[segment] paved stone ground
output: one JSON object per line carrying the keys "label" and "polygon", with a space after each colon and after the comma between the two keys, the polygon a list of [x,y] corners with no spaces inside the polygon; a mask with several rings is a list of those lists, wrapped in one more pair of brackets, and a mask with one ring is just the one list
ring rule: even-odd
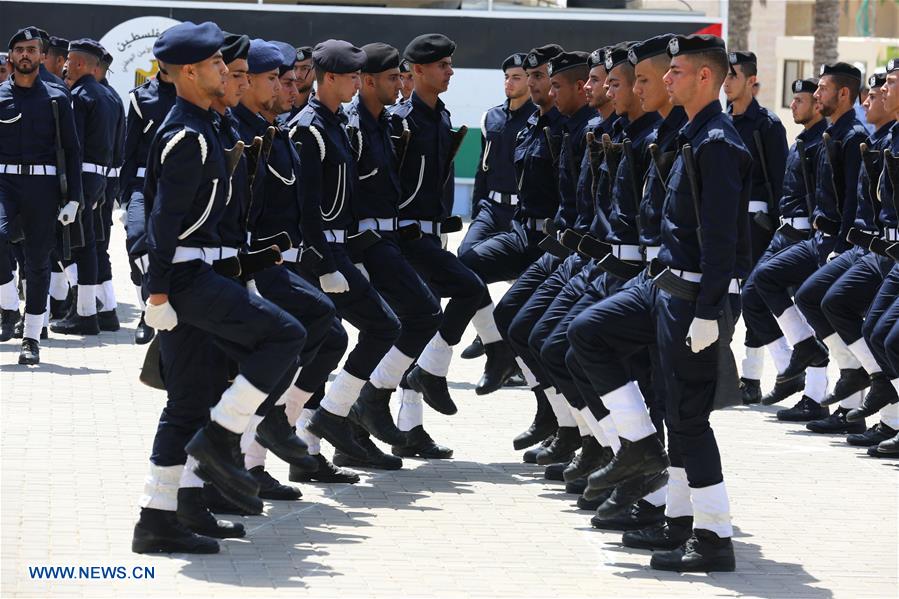
{"label": "paved stone ground", "polygon": [[[426,426],[436,439],[456,449],[451,461],[408,460],[401,472],[363,474],[363,483],[353,486],[304,485],[300,503],[268,502],[264,516],[245,518],[248,539],[223,542],[219,556],[137,556],[129,548],[149,450],[164,395],[141,385],[136,378],[144,351],[131,343],[137,316],[122,255],[114,256],[123,330],[86,339],[56,337],[44,343],[40,368],[16,366],[18,342],[0,344],[2,438],[2,596],[271,596],[555,596],[625,596],[896,597],[898,462],[877,461],[846,445],[842,438],[812,435],[801,426],[776,422],[773,408],[731,409],[713,415],[732,503],[738,570],[733,574],[677,575],[649,570],[649,553],[622,548],[619,534],[591,530],[588,512],[578,511],[559,483],[544,481],[541,468],[522,464],[510,440],[530,422],[534,403],[527,391],[506,389],[484,398],[472,393],[484,361],[453,360],[449,378],[460,412],[452,418],[426,413]],[[34,580],[29,575],[28,566],[99,566],[154,567],[153,580]],[[272,458],[271,471],[286,480],[288,466]],[[115,236],[113,248],[122,248],[121,235]]]}

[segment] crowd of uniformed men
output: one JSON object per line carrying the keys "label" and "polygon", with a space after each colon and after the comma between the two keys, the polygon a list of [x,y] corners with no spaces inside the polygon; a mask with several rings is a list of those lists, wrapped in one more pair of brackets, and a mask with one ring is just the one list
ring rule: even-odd
{"label": "crowd of uniformed men", "polygon": [[[470,321],[479,335],[461,357],[487,356],[477,394],[493,393],[520,372],[537,401],[533,424],[513,441],[526,461],[546,466],[545,477],[564,481],[597,528],[624,531],[624,546],[654,550],[651,567],[680,571],[734,570],[733,529],[717,444],[708,420],[713,407],[801,400],[776,418],[804,422],[813,432],[840,433],[875,457],[897,456],[899,449],[899,255],[895,187],[899,180],[899,59],[867,78],[847,62],[823,65],[818,78],[793,81],[791,112],[802,131],[790,146],[780,120],[757,102],[757,58],[710,35],[663,35],[582,52],[547,44],[504,60],[506,102],[485,112],[470,224],[456,255],[445,249],[446,234],[463,228],[452,212],[455,156],[467,128],[454,129],[441,96],[451,83],[455,42],[440,34],[421,34],[400,51],[382,42],[362,46],[331,39],[309,48],[222,32],[216,24],[186,22],[162,32],[153,48],[159,74],[131,92],[127,110],[105,79],[112,57],[95,39],[64,40],[26,26],[9,41],[8,81],[0,85],[0,300],[3,340],[22,338],[20,364],[39,364],[39,341],[52,333],[86,335],[119,329],[108,247],[115,203],[124,208],[128,255],[142,315],[135,342],[149,344],[145,378],[167,389],[132,542],[134,552],[217,552],[219,538],[242,537],[245,529],[212,513],[260,514],[265,500],[297,500],[301,491],[276,480],[264,469],[269,452],[290,464],[289,480],[354,484],[360,477],[345,467],[399,469],[403,457],[450,458],[453,450],[436,443],[423,428],[423,404],[447,416],[457,412],[446,382],[451,356]],[[746,355],[739,375],[730,345],[738,317],[744,318]],[[765,348],[778,370],[774,387],[762,395]],[[486,284],[514,281],[495,306]],[[832,357],[841,375],[829,386],[826,367]],[[321,438],[335,446],[333,462],[321,455]],[[360,331],[350,352],[344,321]],[[388,402],[397,389],[401,399],[395,420]],[[392,446],[385,454],[371,437]]]}

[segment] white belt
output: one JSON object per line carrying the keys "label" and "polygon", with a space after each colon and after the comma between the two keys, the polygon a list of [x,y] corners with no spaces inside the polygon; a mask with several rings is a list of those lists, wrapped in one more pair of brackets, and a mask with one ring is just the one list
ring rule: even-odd
{"label": "white belt", "polygon": [[121,168],[119,167],[109,167],[106,172],[106,176],[110,178],[118,178],[120,175]]}
{"label": "white belt", "polygon": [[399,220],[399,226],[402,227],[414,224],[418,224],[423,234],[440,235],[440,223],[435,223],[434,221],[424,220]]}
{"label": "white belt", "polygon": [[[669,269],[672,273],[686,281],[690,282],[699,283],[702,277],[701,273],[694,272],[676,269]],[[728,293],[733,294],[740,294],[740,281],[735,278],[730,281],[728,289]]]}
{"label": "white belt", "polygon": [[612,245],[611,254],[620,260],[638,262],[643,262],[643,256],[639,245]]}
{"label": "white belt", "polygon": [[766,213],[768,212],[768,206],[767,202],[761,201],[750,201],[748,204],[748,212],[751,213],[763,212]]}
{"label": "white belt", "polygon": [[789,225],[798,230],[807,230],[811,229],[809,219],[805,217],[792,217],[790,218],[781,218],[781,223],[785,225]]}
{"label": "white belt", "polygon": [[299,261],[300,257],[300,252],[299,248],[291,248],[281,253],[281,257],[284,262],[295,263]]}
{"label": "white belt", "polygon": [[238,252],[237,248],[224,247],[202,248],[181,246],[176,248],[175,252],[172,259],[172,263],[182,263],[197,260],[201,260],[209,264],[221,259],[225,259],[236,256]]}
{"label": "white belt", "polygon": [[149,261],[148,255],[146,253],[133,261],[135,265],[142,274],[146,275],[148,271]]}
{"label": "white belt", "polygon": [[56,175],[57,171],[56,167],[52,165],[30,165],[8,164],[0,164],[0,174],[29,175]]}
{"label": "white belt", "polygon": [[389,231],[396,231],[396,219],[390,218],[367,218],[359,221],[358,226],[358,230],[361,232],[366,230]]}
{"label": "white belt", "polygon": [[888,228],[884,233],[884,238],[888,241],[899,241],[899,231],[895,228]]}
{"label": "white belt", "polygon": [[344,243],[346,238],[345,230],[326,230],[323,231],[326,241],[333,243]]}
{"label": "white belt", "polygon": [[108,167],[102,165],[91,163],[86,163],[86,162],[82,164],[82,172],[102,175],[106,175]]}
{"label": "white belt", "polygon": [[647,262],[648,262],[658,257],[660,250],[660,246],[647,246],[645,249],[646,254],[645,258]]}
{"label": "white belt", "polygon": [[503,193],[495,191],[491,191],[488,195],[489,199],[497,203],[505,204],[514,206],[518,204],[518,198],[517,194],[513,194]]}
{"label": "white belt", "polygon": [[141,167],[137,169],[136,173],[136,177],[139,178],[144,178],[146,175],[146,169],[145,167]]}

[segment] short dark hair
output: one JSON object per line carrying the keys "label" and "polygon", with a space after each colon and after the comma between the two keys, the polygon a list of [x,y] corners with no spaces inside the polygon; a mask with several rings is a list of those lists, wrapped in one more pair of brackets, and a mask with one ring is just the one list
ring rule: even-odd
{"label": "short dark hair", "polygon": [[730,65],[726,53],[716,50],[705,52],[698,52],[685,55],[699,68],[703,66],[709,67],[715,77],[716,83],[719,87],[723,83],[729,71]]}
{"label": "short dark hair", "polygon": [[68,53],[67,49],[60,48],[55,46],[49,46],[48,50],[45,52],[49,55],[55,58],[60,57],[66,58]]}
{"label": "short dark hair", "polygon": [[747,78],[753,76],[757,76],[758,72],[757,63],[749,62],[745,62],[733,66],[737,66],[741,67],[743,75]]}
{"label": "short dark hair", "polygon": [[573,84],[580,80],[586,82],[589,78],[589,73],[590,69],[585,62],[585,64],[571,67],[556,75]]}
{"label": "short dark hair", "polygon": [[321,68],[317,65],[313,65],[315,76],[316,83],[320,85],[323,83],[324,78],[327,71]]}
{"label": "short dark hair", "polygon": [[859,80],[849,76],[838,73],[828,73],[826,76],[831,78],[838,91],[843,88],[848,88],[850,93],[850,103],[854,105],[858,98],[861,84]]}
{"label": "short dark hair", "polygon": [[627,81],[628,84],[633,85],[635,78],[635,68],[631,63],[627,61],[616,66],[613,70],[621,67],[621,71]]}

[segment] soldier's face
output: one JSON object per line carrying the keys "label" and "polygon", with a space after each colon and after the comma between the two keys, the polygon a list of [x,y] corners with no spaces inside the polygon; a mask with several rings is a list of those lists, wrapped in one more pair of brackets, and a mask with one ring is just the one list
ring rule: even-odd
{"label": "soldier's face", "polygon": [[683,105],[688,103],[697,93],[699,82],[699,67],[686,56],[676,56],[672,58],[670,67],[663,79],[669,97],[674,105]]}
{"label": "soldier's face", "polygon": [[724,94],[730,102],[744,97],[748,94],[752,94],[752,89],[755,82],[755,77],[746,77],[743,71],[742,65],[733,65],[726,75],[723,87]]}
{"label": "soldier's face", "polygon": [[272,111],[278,94],[280,90],[280,82],[277,70],[274,70],[263,73],[249,75],[250,87],[251,103],[259,106],[266,111]]}
{"label": "soldier's face", "polygon": [[570,81],[567,76],[562,75],[551,78],[550,96],[554,99],[556,105],[563,114],[573,114],[580,107],[579,90],[582,89],[584,81]]}
{"label": "soldier's face", "polygon": [[670,102],[662,78],[663,73],[655,67],[652,60],[644,60],[635,65],[635,80],[633,88],[633,93],[640,102],[642,110],[646,112],[658,111]]}
{"label": "soldier's face", "polygon": [[189,65],[187,71],[188,77],[193,79],[200,90],[210,98],[223,98],[225,94],[225,78],[228,72],[228,69],[223,60],[220,51],[217,54],[203,61],[193,65]]}
{"label": "soldier's face", "polygon": [[307,60],[295,63],[294,71],[296,75],[296,85],[298,94],[306,94],[312,89],[314,82],[314,71],[311,58]]}
{"label": "soldier's face", "polygon": [[361,77],[359,71],[352,73],[340,74],[328,73],[327,75],[339,100],[344,103],[350,101],[361,86]]}
{"label": "soldier's face", "polygon": [[818,87],[814,95],[821,107],[821,111],[824,116],[828,117],[835,113],[838,107],[839,99],[839,89],[834,83],[830,76],[825,75],[819,80]]}
{"label": "soldier's face", "polygon": [[401,90],[403,85],[399,69],[395,68],[381,73],[366,75],[364,76],[366,85],[372,90],[379,103],[386,106],[391,105],[396,102],[397,97]]}
{"label": "soldier's face", "polygon": [[882,94],[882,100],[885,111],[889,114],[896,115],[899,111],[899,72],[894,72],[887,75],[885,85],[881,88]]}
{"label": "soldier's face", "polygon": [[517,99],[522,97],[528,93],[527,86],[527,76],[523,68],[517,67],[510,67],[505,71],[504,76],[505,80],[504,85],[504,91],[507,98],[512,99]]}
{"label": "soldier's face", "polygon": [[796,93],[792,99],[790,107],[794,123],[803,125],[811,121],[820,110],[819,105],[811,93]]}
{"label": "soldier's face", "polygon": [[280,89],[277,97],[276,106],[274,107],[275,111],[280,113],[289,111],[293,106],[298,94],[296,83],[296,76],[294,70],[286,71],[279,79]]}
{"label": "soldier's face", "polygon": [[403,99],[408,99],[411,95],[414,88],[414,81],[412,73],[401,73],[400,76],[402,85],[401,92]]}
{"label": "soldier's face", "polygon": [[607,73],[603,66],[595,66],[590,71],[586,82],[584,88],[589,104],[593,108],[598,109],[605,105],[610,101],[606,93],[605,84]]}
{"label": "soldier's face", "polygon": [[28,40],[30,41],[17,42],[10,51],[9,56],[9,60],[13,67],[13,71],[25,75],[33,73],[39,66],[41,59],[40,42],[37,40]]}
{"label": "soldier's face", "polygon": [[542,66],[527,70],[527,84],[531,99],[536,105],[544,107],[551,106],[554,100],[550,93],[550,80],[548,76],[547,64]]}
{"label": "soldier's face", "polygon": [[632,90],[632,84],[626,76],[625,65],[619,65],[612,69],[607,78],[606,83],[608,88],[607,94],[613,103],[616,114],[623,115],[631,110],[636,99]]}
{"label": "soldier's face", "polygon": [[862,105],[866,114],[866,121],[871,124],[878,124],[883,122],[886,118],[888,114],[881,99],[882,97],[882,88],[876,88],[870,90]]}
{"label": "soldier's face", "polygon": [[448,89],[451,77],[454,73],[452,66],[452,59],[448,57],[434,63],[419,65],[413,65],[415,72],[426,87],[434,89],[438,94],[444,92]]}
{"label": "soldier's face", "polygon": [[235,107],[240,101],[249,87],[248,70],[247,60],[243,59],[237,59],[228,64],[228,72],[225,78],[225,82],[223,102],[227,107]]}

